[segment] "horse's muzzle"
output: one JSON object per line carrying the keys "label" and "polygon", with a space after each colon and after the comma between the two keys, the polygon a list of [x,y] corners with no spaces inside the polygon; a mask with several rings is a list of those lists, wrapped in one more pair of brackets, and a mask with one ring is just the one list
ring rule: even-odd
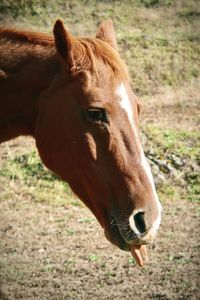
{"label": "horse's muzzle", "polygon": [[160,214],[156,221],[150,227],[145,220],[145,215],[143,211],[138,211],[134,213],[129,217],[112,217],[111,219],[109,228],[106,228],[105,233],[106,238],[112,243],[121,249],[125,251],[130,251],[132,245],[138,246],[141,245],[145,245],[149,244],[154,240],[158,230],[160,223]]}

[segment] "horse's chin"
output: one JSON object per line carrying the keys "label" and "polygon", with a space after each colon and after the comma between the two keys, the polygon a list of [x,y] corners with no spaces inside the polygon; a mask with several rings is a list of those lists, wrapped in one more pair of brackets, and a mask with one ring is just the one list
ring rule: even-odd
{"label": "horse's chin", "polygon": [[105,230],[104,232],[105,236],[109,242],[110,242],[119,248],[124,251],[131,251],[130,246],[124,239],[121,234],[118,228],[118,226],[114,226],[116,227],[110,227],[110,228]]}

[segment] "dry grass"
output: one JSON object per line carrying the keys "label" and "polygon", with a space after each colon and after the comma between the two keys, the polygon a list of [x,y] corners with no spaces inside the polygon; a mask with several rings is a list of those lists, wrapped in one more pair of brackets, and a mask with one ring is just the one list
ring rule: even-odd
{"label": "dry grass", "polygon": [[196,79],[191,84],[185,83],[181,88],[162,87],[159,89],[157,94],[153,96],[146,96],[142,97],[143,109],[143,113],[141,117],[141,124],[155,124],[160,127],[179,130],[186,131],[200,131],[200,79]]}

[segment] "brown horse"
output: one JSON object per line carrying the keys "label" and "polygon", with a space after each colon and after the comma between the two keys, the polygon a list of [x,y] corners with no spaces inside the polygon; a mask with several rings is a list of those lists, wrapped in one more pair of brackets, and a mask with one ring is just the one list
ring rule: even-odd
{"label": "brown horse", "polygon": [[161,206],[156,193],[150,168],[142,149],[138,124],[139,105],[137,97],[133,93],[127,70],[118,53],[112,21],[103,22],[99,27],[95,38],[75,38],[64,27],[62,21],[57,20],[53,29],[54,36],[46,34],[13,30],[4,28],[0,28],[0,143],[21,135],[30,135],[34,137],[41,159],[48,168],[60,176],[63,180],[68,182],[74,192],[78,195],[94,214],[104,230],[106,238],[123,250],[131,251],[139,264],[143,264],[142,258],[145,254],[146,249],[144,245],[150,243],[154,238],[159,227],[161,218]]}

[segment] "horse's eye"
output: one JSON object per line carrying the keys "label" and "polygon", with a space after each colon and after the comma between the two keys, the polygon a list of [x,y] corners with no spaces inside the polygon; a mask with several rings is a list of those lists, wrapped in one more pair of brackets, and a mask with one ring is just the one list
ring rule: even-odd
{"label": "horse's eye", "polygon": [[96,122],[101,121],[99,122],[104,122],[106,123],[108,121],[107,116],[107,114],[105,110],[101,108],[90,108],[88,109],[87,110],[87,116],[88,120],[92,122]]}

